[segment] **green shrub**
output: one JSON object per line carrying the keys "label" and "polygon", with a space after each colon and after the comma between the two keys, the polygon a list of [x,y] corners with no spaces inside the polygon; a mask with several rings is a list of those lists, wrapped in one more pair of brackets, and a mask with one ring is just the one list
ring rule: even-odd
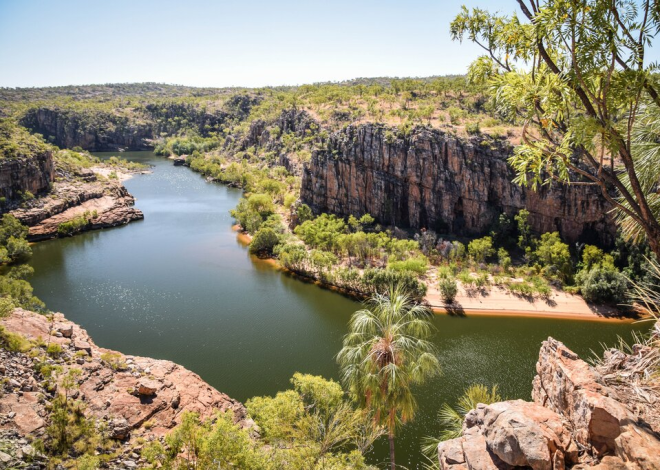
{"label": "green shrub", "polygon": [[12,236],[7,240],[6,249],[8,258],[13,262],[24,260],[30,257],[32,253],[31,247],[30,247],[28,242],[23,238],[19,238]]}
{"label": "green shrub", "polygon": [[472,240],[468,245],[468,254],[474,261],[479,262],[484,262],[488,257],[493,256],[494,252],[492,240],[491,236],[486,236],[479,239]]}
{"label": "green shrub", "polygon": [[625,302],[628,285],[626,278],[620,273],[613,269],[596,266],[585,274],[578,277],[581,282],[580,289],[584,299],[590,302],[612,304],[619,304]]}
{"label": "green shrub", "polygon": [[54,357],[59,357],[62,353],[63,352],[62,348],[59,344],[55,343],[50,343],[52,344],[49,344],[46,351],[49,356]]}
{"label": "green shrub", "polygon": [[117,352],[106,352],[101,355],[101,359],[107,366],[116,371],[124,370],[128,367],[124,359],[123,355]]}
{"label": "green shrub", "polygon": [[470,135],[479,135],[481,132],[479,122],[472,122],[474,123],[469,123],[465,125],[466,132]]}
{"label": "green shrub", "polygon": [[27,339],[21,335],[13,333],[7,331],[4,327],[0,326],[0,345],[6,349],[13,352],[25,352],[29,350],[31,345]]}
{"label": "green shrub", "polygon": [[536,242],[536,249],[534,252],[534,258],[539,262],[543,269],[544,274],[549,277],[556,277],[565,282],[572,278],[572,265],[570,253],[568,245],[562,242],[558,232],[543,233],[540,240]]}
{"label": "green shrub", "polygon": [[453,303],[458,292],[458,288],[456,280],[453,278],[444,278],[439,281],[439,290],[444,303],[447,304],[451,304]]}
{"label": "green shrub", "polygon": [[362,281],[363,292],[366,294],[371,293],[387,294],[392,285],[400,285],[403,291],[415,300],[421,300],[426,294],[426,285],[418,280],[414,275],[406,271],[395,271],[388,269],[379,269],[369,268],[364,271]]}
{"label": "green shrub", "polygon": [[6,317],[7,316],[12,312],[15,307],[13,300],[9,297],[2,296],[1,298],[0,296],[0,318]]}
{"label": "green shrub", "polygon": [[416,273],[420,275],[425,274],[428,269],[428,260],[424,255],[419,255],[419,256],[405,260],[401,261],[397,261],[389,262],[387,267],[396,271],[407,271]]}
{"label": "green shrub", "polygon": [[510,269],[512,262],[511,258],[508,253],[506,249],[502,248],[499,248],[497,253],[499,265],[506,271]]}
{"label": "green shrub", "polygon": [[249,252],[263,256],[272,256],[275,246],[280,243],[280,237],[272,228],[266,227],[261,227],[255,234],[249,246]]}

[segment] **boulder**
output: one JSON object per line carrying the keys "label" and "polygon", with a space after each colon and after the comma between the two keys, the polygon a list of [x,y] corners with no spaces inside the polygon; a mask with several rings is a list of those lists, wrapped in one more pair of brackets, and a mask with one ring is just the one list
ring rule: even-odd
{"label": "boulder", "polygon": [[81,351],[85,352],[89,355],[91,355],[92,351],[91,346],[88,342],[81,340],[75,340],[73,344],[75,352],[76,351]]}
{"label": "boulder", "polygon": [[130,435],[131,427],[126,419],[120,417],[114,419],[110,421],[109,426],[110,434],[113,439],[124,440]]}
{"label": "boulder", "polygon": [[144,396],[152,396],[156,395],[156,392],[161,388],[162,384],[159,382],[145,378],[143,378],[138,381],[136,388],[139,395]]}
{"label": "boulder", "polygon": [[605,384],[600,374],[559,341],[550,338],[542,344],[537,367],[537,374],[533,382],[533,399],[538,403],[562,415],[574,431],[574,437],[577,443],[584,447],[595,450],[598,457],[615,454],[627,462],[634,462],[642,469],[660,469],[660,440],[639,423],[635,414],[619,401],[616,392]]}
{"label": "boulder", "polygon": [[67,338],[71,338],[73,334],[73,324],[60,323],[56,323],[53,327],[53,331],[58,332],[64,337]]}
{"label": "boulder", "polygon": [[476,419],[489,449],[504,462],[510,465],[530,467],[534,470],[551,470],[553,466],[553,461],[557,452],[563,455],[571,443],[571,436],[564,427],[560,416],[554,412],[535,403],[531,403],[519,400],[496,403],[488,406],[481,405],[475,410],[477,415]]}

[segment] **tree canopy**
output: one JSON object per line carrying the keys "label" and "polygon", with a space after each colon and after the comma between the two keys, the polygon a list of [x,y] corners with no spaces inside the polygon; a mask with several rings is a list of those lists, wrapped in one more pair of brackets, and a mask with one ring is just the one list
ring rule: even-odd
{"label": "tree canopy", "polygon": [[517,0],[522,16],[493,14],[478,8],[468,10],[465,6],[451,24],[451,34],[456,41],[467,39],[481,46],[486,53],[471,65],[468,76],[471,81],[488,85],[496,108],[501,115],[523,121],[522,143],[509,161],[517,173],[516,182],[536,186],[554,181],[598,185],[604,196],[617,210],[623,219],[637,228],[625,231],[630,238],[645,236],[656,255],[660,254],[660,205],[657,193],[657,152],[652,154],[653,165],[636,150],[635,132],[646,124],[642,116],[660,109],[660,94],[656,75],[657,65],[648,62],[646,53],[660,27],[660,6],[656,0]]}

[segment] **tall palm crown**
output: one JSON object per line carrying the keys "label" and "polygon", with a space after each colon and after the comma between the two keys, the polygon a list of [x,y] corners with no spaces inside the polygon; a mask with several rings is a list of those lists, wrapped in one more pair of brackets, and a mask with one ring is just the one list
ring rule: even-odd
{"label": "tall palm crown", "polygon": [[431,320],[433,314],[429,309],[416,303],[399,286],[393,286],[387,295],[376,294],[365,303],[365,308],[354,313],[349,324],[349,332],[344,338],[343,347],[337,357],[341,370],[342,380],[354,397],[365,407],[374,411],[377,422],[386,425],[389,430],[391,461],[394,457],[393,440],[397,422],[405,423],[413,418],[416,408],[416,402],[411,389],[412,385],[419,384],[439,373],[440,369],[435,347],[428,339],[433,331]]}

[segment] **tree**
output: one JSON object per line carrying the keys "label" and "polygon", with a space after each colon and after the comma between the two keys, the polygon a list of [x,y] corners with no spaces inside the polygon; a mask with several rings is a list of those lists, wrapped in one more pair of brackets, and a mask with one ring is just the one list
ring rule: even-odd
{"label": "tree", "polygon": [[13,262],[27,259],[31,256],[32,252],[31,248],[28,242],[23,238],[19,238],[12,236],[7,240],[6,250],[8,258]]}
{"label": "tree", "polygon": [[497,111],[510,120],[521,119],[523,123],[522,142],[509,161],[517,173],[516,182],[536,186],[554,181],[593,185],[599,188],[604,197],[645,235],[654,253],[660,256],[660,202],[654,188],[657,177],[650,185],[647,170],[658,166],[655,155],[651,166],[643,164],[633,148],[633,134],[641,114],[660,109],[660,95],[655,75],[656,65],[647,63],[646,51],[660,26],[660,9],[656,0],[518,0],[524,21],[515,16],[502,16],[477,8],[469,10],[465,7],[451,24],[451,34],[454,40],[470,39],[487,52],[471,65],[468,76],[472,82],[489,84]]}
{"label": "tree", "polygon": [[477,262],[484,262],[486,258],[492,256],[495,252],[493,248],[492,239],[489,235],[479,239],[472,240],[468,245],[468,252],[471,258],[472,258]]}
{"label": "tree", "polygon": [[262,227],[257,231],[249,245],[249,249],[251,253],[260,255],[271,256],[274,248],[280,241],[278,234],[270,227]]}
{"label": "tree", "polygon": [[439,290],[441,294],[444,303],[448,305],[453,303],[458,292],[458,287],[455,279],[453,278],[444,278],[439,281]]}
{"label": "tree", "polygon": [[542,266],[547,274],[558,274],[562,281],[567,281],[572,276],[572,265],[570,253],[568,245],[562,242],[558,232],[544,233],[541,238],[537,243],[537,247],[534,253],[535,257]]}
{"label": "tree", "polygon": [[376,294],[366,302],[365,308],[354,313],[349,324],[349,333],[344,337],[343,346],[337,357],[343,381],[353,396],[363,407],[374,412],[375,422],[387,426],[390,451],[391,469],[395,470],[395,452],[394,441],[397,424],[413,419],[416,408],[416,403],[411,389],[412,385],[422,383],[440,372],[435,346],[428,341],[433,329],[431,322],[432,314],[427,308],[413,302],[398,286],[391,285],[388,295]]}

